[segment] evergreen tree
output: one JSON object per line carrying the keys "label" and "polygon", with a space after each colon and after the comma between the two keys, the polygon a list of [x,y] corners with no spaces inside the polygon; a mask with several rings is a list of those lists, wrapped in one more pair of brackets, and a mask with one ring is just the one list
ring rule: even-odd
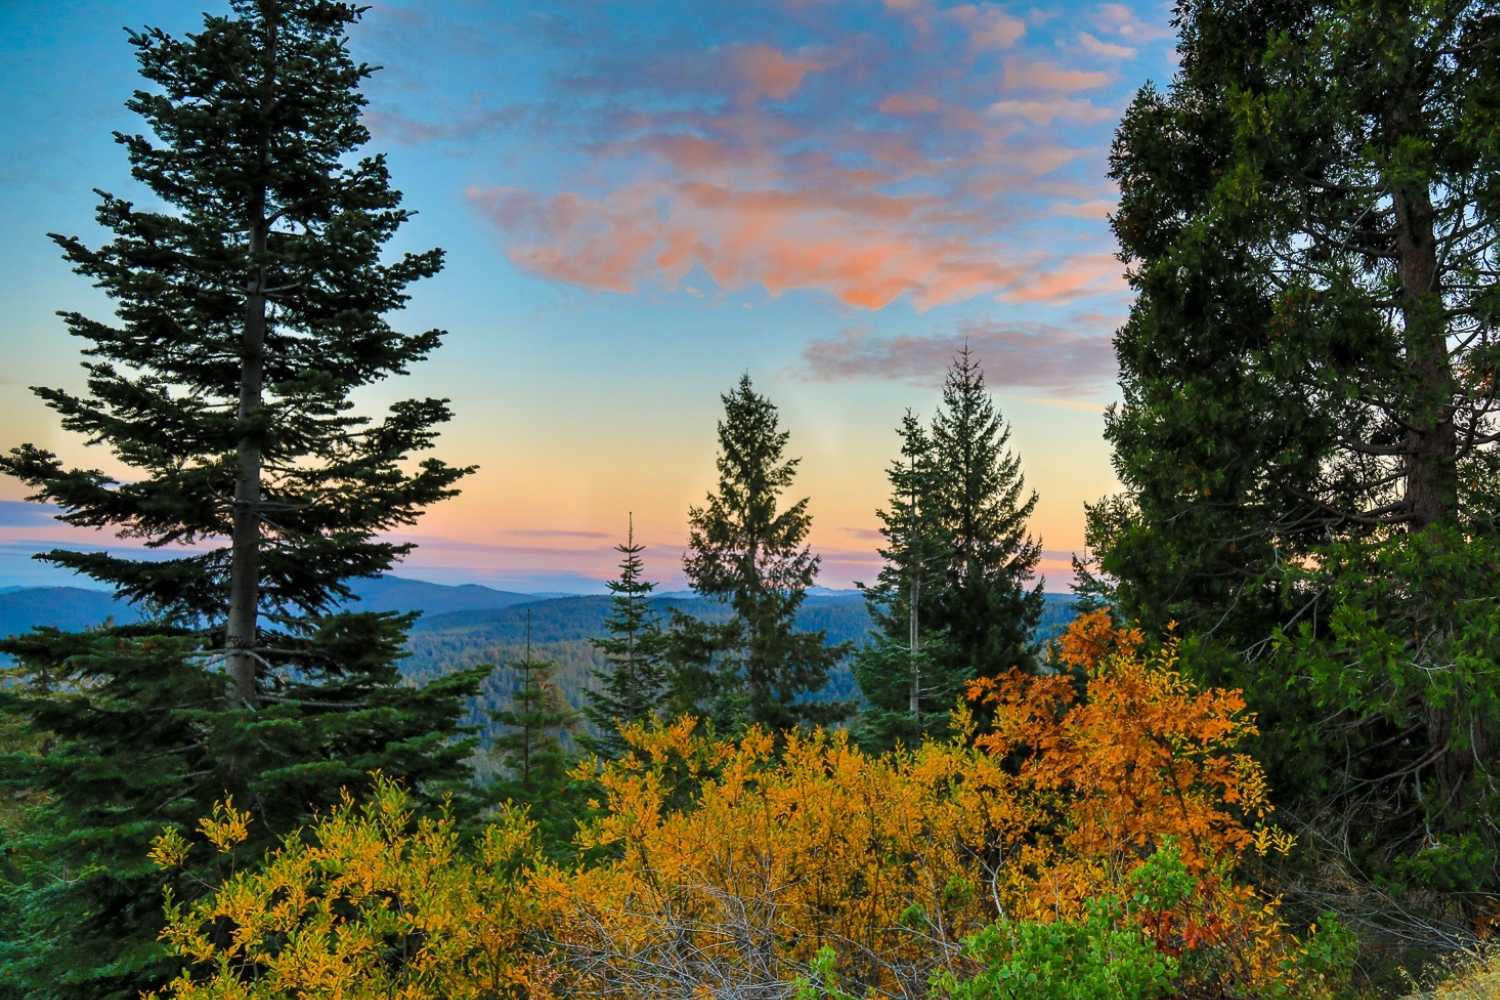
{"label": "evergreen tree", "polygon": [[845,709],[843,705],[810,703],[806,698],[824,686],[829,670],[848,650],[827,644],[823,632],[795,632],[794,617],[816,577],[819,560],[805,543],[812,522],[806,497],[778,511],[779,496],[792,484],[799,459],[783,457],[790,433],[780,429],[777,407],[755,391],[747,373],[723,399],[725,413],[719,424],[718,491],[708,495],[706,505],[689,510],[690,537],[684,568],[696,591],[732,604],[739,627],[738,676],[744,689],[747,720],[778,731],[808,720],[837,718]]}
{"label": "evergreen tree", "polygon": [[501,797],[527,805],[546,846],[555,853],[562,851],[572,838],[574,820],[579,814],[568,773],[571,759],[562,737],[573,730],[579,719],[552,678],[556,665],[533,657],[531,639],[531,613],[527,611],[525,657],[513,666],[520,682],[506,708],[494,713],[493,720],[508,730],[494,739],[493,750],[508,774],[496,787]]}
{"label": "evergreen tree", "polygon": [[665,646],[662,630],[649,600],[655,584],[643,578],[644,566],[640,554],[645,547],[634,542],[632,517],[625,543],[615,548],[622,555],[619,578],[607,584],[612,596],[610,616],[604,621],[608,637],[591,640],[593,646],[606,657],[607,666],[594,672],[596,686],[587,692],[584,713],[594,732],[582,741],[587,749],[606,758],[615,758],[626,748],[617,731],[621,723],[640,722],[660,713],[666,691]]}
{"label": "evergreen tree", "polygon": [[740,732],[750,721],[749,695],[742,674],[740,654],[743,648],[744,624],[734,616],[726,621],[708,621],[673,607],[661,635],[665,686],[662,701],[662,715],[667,720],[688,714],[704,720],[718,732],[727,734]]}
{"label": "evergreen tree", "polygon": [[1041,581],[1028,586],[1040,559],[1040,544],[1027,533],[1027,523],[1038,501],[1035,492],[1027,493],[1019,458],[1008,449],[1010,433],[986,389],[981,368],[965,344],[948,369],[940,409],[930,428],[938,522],[948,557],[930,616],[931,628],[947,635],[950,648],[937,668],[946,676],[995,677],[1014,667],[1036,670],[1038,659],[1033,635],[1040,621],[1044,602]]}
{"label": "evergreen tree", "polygon": [[[460,673],[421,690],[403,686],[397,669],[407,617],[336,613],[350,578],[381,573],[410,548],[381,539],[448,495],[466,471],[429,458],[408,469],[406,458],[429,447],[449,412],[443,400],[408,400],[377,421],[354,413],[351,393],[404,370],[438,346],[440,331],[400,334],[383,317],[406,302],[406,286],[442,266],[438,249],[382,262],[382,250],[407,217],[381,156],[363,155],[360,84],[373,70],[352,61],[344,42],[361,9],[327,0],[235,0],[231,16],[206,16],[201,32],[179,40],[155,28],[129,35],[147,83],[126,105],[146,121],[148,134],[116,135],[153,208],[101,192],[97,218],[114,235],[100,247],[53,235],[66,258],[116,302],[113,322],[63,312],[68,331],[87,343],[86,392],[37,389],[67,429],[105,446],[132,472],[123,483],[90,469],[69,469],[49,451],[24,444],[0,462],[70,523],[141,539],[170,557],[145,560],[101,552],[51,551],[39,558],[89,576],[143,607],[152,624],[72,636],[46,630],[3,644],[19,665],[15,683],[0,689],[0,708],[42,738],[45,752],[0,757],[0,782],[36,803],[22,836],[8,845],[23,870],[24,917],[0,951],[0,980],[33,997],[135,997],[173,972],[156,939],[163,877],[145,859],[150,839],[165,823],[190,824],[228,794],[256,815],[246,852],[257,852],[376,768],[430,796],[463,784],[462,703],[476,692],[483,671]],[[181,899],[203,884],[192,865],[172,881]]]}
{"label": "evergreen tree", "polygon": [[928,625],[936,604],[949,545],[938,517],[937,478],[930,436],[915,415],[908,409],[900,424],[901,453],[886,471],[891,490],[888,509],[877,510],[884,546],[877,551],[884,561],[875,585],[862,588],[876,633],[871,644],[857,653],[852,668],[868,704],[856,727],[861,742],[873,750],[886,750],[899,741],[914,746],[925,736],[944,732],[948,715],[970,673],[954,662],[945,637]]}
{"label": "evergreen tree", "polygon": [[1372,876],[1384,885],[1440,892],[1357,917],[1364,924],[1413,913],[1400,938],[1420,941],[1476,897],[1461,892],[1500,889],[1500,838],[1491,822],[1500,728],[1491,584],[1500,506],[1500,425],[1494,413],[1497,239],[1500,235],[1500,7],[1476,0],[1222,4],[1198,0],[1179,3],[1181,68],[1169,89],[1142,88],[1118,130],[1111,167],[1123,195],[1113,223],[1137,298],[1117,339],[1122,397],[1105,428],[1124,493],[1089,509],[1089,539],[1112,604],[1153,632],[1175,619],[1191,638],[1184,662],[1207,681],[1244,687],[1266,735],[1263,750],[1287,816],[1300,818],[1308,844],[1330,845],[1324,870],[1339,870],[1330,893]]}

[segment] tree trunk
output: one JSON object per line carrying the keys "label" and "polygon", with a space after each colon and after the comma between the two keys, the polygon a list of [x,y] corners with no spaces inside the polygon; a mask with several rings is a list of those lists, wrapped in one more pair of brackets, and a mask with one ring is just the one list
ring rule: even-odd
{"label": "tree trunk", "polygon": [[[1425,184],[1398,184],[1393,190],[1401,313],[1407,364],[1413,380],[1413,410],[1405,417],[1409,427],[1405,434],[1406,500],[1409,523],[1414,529],[1452,520],[1457,510],[1457,436],[1454,415],[1455,384],[1447,343],[1447,326],[1443,314],[1431,193]],[[1409,135],[1419,114],[1404,109],[1393,116],[1396,136]]]}
{"label": "tree trunk", "polygon": [[920,599],[920,575],[913,575],[909,605],[909,633],[910,667],[911,676],[909,698],[909,710],[913,718],[914,724],[920,728],[920,665],[918,603]]}
{"label": "tree trunk", "polygon": [[[261,482],[263,459],[261,418],[265,361],[266,309],[264,256],[268,238],[265,173],[269,170],[269,136],[262,139],[258,178],[254,179],[248,214],[251,274],[246,284],[246,312],[241,348],[240,390],[237,411],[238,434],[231,545],[230,596],[226,628],[227,666],[237,703],[254,705],[256,694],[256,645],[258,628]],[[263,84],[262,107],[268,109],[274,96],[277,27],[275,3],[261,5],[266,24],[267,68]]]}

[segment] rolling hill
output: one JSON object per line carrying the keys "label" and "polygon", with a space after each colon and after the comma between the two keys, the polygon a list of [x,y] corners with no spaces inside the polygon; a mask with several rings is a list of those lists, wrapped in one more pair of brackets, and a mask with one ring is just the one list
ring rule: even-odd
{"label": "rolling hill", "polygon": [[[507,704],[518,680],[509,666],[523,657],[529,628],[534,655],[556,663],[558,682],[572,703],[580,705],[602,660],[588,640],[601,634],[611,605],[608,596],[561,596],[521,594],[475,585],[445,585],[398,577],[385,577],[355,582],[355,599],[345,606],[355,610],[416,612],[420,614],[410,634],[402,673],[417,682],[454,669],[484,663],[496,665],[473,719],[481,723],[483,711]],[[0,635],[12,635],[44,624],[73,631],[113,621],[123,623],[139,620],[138,610],[103,591],[74,587],[0,588]],[[800,629],[825,631],[830,642],[864,644],[871,624],[860,592],[818,589],[809,595],[796,620]],[[726,620],[728,607],[686,592],[655,597],[651,604],[664,619],[673,609],[707,620]],[[1037,638],[1045,640],[1059,634],[1073,616],[1071,595],[1048,594]],[[841,699],[859,696],[851,672],[843,665],[835,670],[820,697]]]}

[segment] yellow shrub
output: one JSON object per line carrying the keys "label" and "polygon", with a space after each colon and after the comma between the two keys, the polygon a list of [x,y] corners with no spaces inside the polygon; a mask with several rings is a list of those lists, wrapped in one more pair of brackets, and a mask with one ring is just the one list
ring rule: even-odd
{"label": "yellow shrub", "polygon": [[[1060,653],[1086,677],[1081,696],[1069,678],[1012,676],[973,687],[994,722],[981,734],[960,706],[951,740],[878,756],[865,755],[840,733],[749,734],[735,741],[716,740],[691,719],[625,732],[631,750],[614,762],[585,761],[574,775],[599,790],[596,813],[575,838],[586,864],[563,866],[542,861],[523,815],[507,810],[468,856],[447,819],[412,821],[400,789],[380,779],[368,804],[346,801],[303,837],[288,840],[260,871],[234,876],[211,897],[189,908],[170,906],[166,940],[196,967],[171,987],[175,998],[392,997],[788,995],[787,984],[830,948],[847,989],[918,997],[935,971],[966,972],[961,939],[997,921],[1076,919],[1088,900],[1121,893],[1145,858],[1170,841],[1194,879],[1191,897],[1164,907],[1134,906],[1129,919],[1180,967],[1184,989],[1320,995],[1320,982],[1295,971],[1300,944],[1281,924],[1276,904],[1233,879],[1234,862],[1251,850],[1286,850],[1290,841],[1263,821],[1269,810],[1263,774],[1237,747],[1255,729],[1237,692],[1195,691],[1175,670],[1173,647],[1143,657],[1139,634],[1112,629],[1105,617],[1086,616],[1066,636]],[[231,836],[243,817],[226,808],[204,832]],[[179,840],[164,839],[155,854],[166,864],[185,850]]]}
{"label": "yellow shrub", "polygon": [[[289,836],[259,870],[233,874],[214,894],[186,908],[168,901],[165,941],[198,967],[171,984],[170,995],[181,1000],[323,996],[354,1000],[525,996],[529,987],[545,986],[549,974],[526,939],[540,923],[540,913],[527,876],[536,860],[530,827],[519,812],[507,811],[488,827],[472,856],[460,851],[457,833],[448,818],[412,820],[405,791],[377,775],[370,799],[357,805],[348,796],[304,836]],[[231,809],[216,812],[217,825],[203,827],[210,840],[231,840],[237,815]],[[155,856],[167,864],[181,852],[166,834]]]}

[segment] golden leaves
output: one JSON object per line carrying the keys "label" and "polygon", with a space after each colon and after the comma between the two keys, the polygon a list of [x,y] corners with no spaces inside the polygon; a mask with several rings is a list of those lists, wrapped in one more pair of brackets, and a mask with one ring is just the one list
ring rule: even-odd
{"label": "golden leaves", "polygon": [[232,796],[228,796],[225,800],[215,803],[211,816],[200,818],[198,825],[200,831],[219,853],[226,854],[248,838],[248,828],[251,818],[249,814],[234,807]]}
{"label": "golden leaves", "polygon": [[[213,896],[186,908],[169,901],[166,940],[198,968],[171,988],[178,1000],[297,995],[367,998],[717,995],[721,988],[775,992],[832,947],[843,982],[886,993],[920,995],[934,970],[963,964],[960,940],[999,918],[1046,920],[1077,917],[1091,900],[1128,891],[1131,877],[1155,850],[1174,844],[1194,887],[1186,899],[1141,914],[1149,938],[1165,953],[1212,952],[1201,967],[1243,983],[1288,985],[1296,941],[1284,931],[1277,904],[1232,879],[1234,863],[1247,852],[1287,852],[1292,838],[1263,821],[1271,809],[1263,771],[1239,746],[1256,730],[1238,692],[1196,689],[1177,668],[1175,642],[1147,654],[1140,634],[1098,615],[1081,618],[1058,645],[1075,675],[1010,675],[970,687],[993,721],[982,729],[966,705],[955,710],[954,738],[875,756],[860,751],[844,733],[751,731],[738,740],[718,740],[692,719],[625,728],[628,750],[618,761],[582,761],[573,776],[595,787],[598,810],[577,832],[578,864],[542,861],[523,810],[504,806],[473,845],[463,846],[449,817],[415,819],[402,789],[378,777],[368,800],[346,799],[305,834],[288,838],[259,871],[232,876]],[[227,802],[200,829],[215,844],[236,842],[249,819]],[[168,831],[153,845],[153,861],[170,864],[186,852],[185,840]]]}

